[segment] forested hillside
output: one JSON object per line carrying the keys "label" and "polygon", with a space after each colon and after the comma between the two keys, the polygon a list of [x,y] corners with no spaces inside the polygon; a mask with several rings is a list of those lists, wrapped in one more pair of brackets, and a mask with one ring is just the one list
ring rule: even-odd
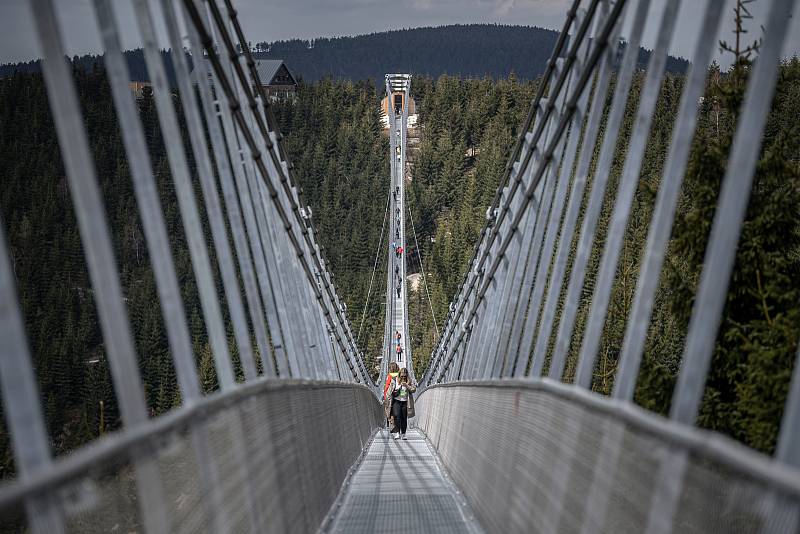
{"label": "forested hillside", "polygon": [[296,40],[257,43],[254,47],[258,57],[284,59],[294,72],[308,81],[315,81],[327,76],[349,79],[372,79],[382,85],[385,73],[408,72],[436,77],[443,74],[477,77],[505,78],[512,72],[525,79],[533,79],[542,73],[558,35],[557,31],[533,27],[480,24],[470,24],[397,30],[350,37],[317,38],[312,41]]}
{"label": "forested hillside", "polygon": [[[536,82],[520,82],[514,78],[494,82],[490,79],[468,80],[444,76],[435,81],[428,79],[414,79],[413,88],[423,128],[421,144],[415,158],[413,180],[407,190],[416,232],[426,272],[435,315],[440,325],[446,315],[449,304],[461,283],[481,230],[486,222],[485,213],[497,190],[510,153],[537,87]],[[430,309],[423,291],[412,294],[409,315],[419,375],[436,339]],[[416,270],[418,259],[416,247],[409,248],[410,269]]]}
{"label": "forested hillside", "polygon": [[[38,73],[17,73],[0,80],[0,203],[51,438],[59,455],[120,425],[80,241],[42,80]],[[784,63],[741,242],[700,422],[762,450],[772,450],[796,346],[800,321],[800,134],[795,118],[800,115],[800,61]],[[412,82],[423,133],[407,195],[420,248],[409,243],[410,270],[415,273],[422,257],[432,302],[421,289],[410,295],[411,332],[418,375],[423,371],[436,336],[430,306],[441,325],[469,260],[520,125],[536,89],[536,81],[476,79],[442,76],[435,79],[419,75]],[[379,94],[372,82],[324,81],[300,86],[296,100],[275,107],[298,182],[302,187],[338,288],[372,369],[382,344],[384,248],[362,328],[360,324],[380,237],[388,183],[388,146],[379,126]],[[662,413],[668,409],[707,237],[748,70],[744,63],[732,72],[711,72],[657,302],[636,397],[637,403]],[[149,405],[155,416],[180,403],[148,258],[104,70],[96,67],[74,68],[108,212]],[[683,82],[681,74],[671,74],[665,80],[620,264],[593,388],[604,393],[610,391],[648,223]],[[216,381],[152,97],[147,91],[138,103],[153,160],[193,338],[193,348],[205,390],[214,390]],[[0,417],[0,478],[13,472],[4,424]],[[643,75],[638,73],[618,151],[629,136]],[[571,377],[589,300],[581,308],[566,377]],[[597,232],[602,240],[611,210],[607,201]],[[599,257],[595,249],[585,287],[591,288]],[[623,162],[617,157],[608,190],[613,192]]]}
{"label": "forested hillside", "polygon": [[[772,451],[798,341],[800,318],[800,134],[795,118],[800,114],[800,62],[796,58],[783,64],[758,168],[699,422],[703,426],[722,431],[760,450]],[[520,86],[512,81],[489,82],[442,77],[435,82],[415,80],[414,88],[424,135],[408,200],[413,210],[434,311],[440,326],[451,300],[463,278],[515,136],[533,89],[533,84]],[[662,414],[668,411],[708,236],[749,69],[746,60],[730,72],[711,71],[667,257],[636,395],[636,402]],[[597,392],[610,393],[649,222],[684,81],[683,75],[668,75],[662,88],[604,331],[593,387]],[[572,380],[600,257],[598,246],[605,234],[623,161],[622,153],[632,130],[635,106],[644,81],[644,72],[636,76],[619,142],[596,239],[564,378]],[[424,368],[436,335],[426,297],[421,291],[412,296],[410,317],[418,369]]]}
{"label": "forested hillside", "polygon": [[[0,81],[0,206],[50,436],[56,453],[62,454],[121,425],[78,230],[42,77],[37,73],[17,73]],[[290,134],[285,145],[294,158],[298,178],[314,211],[314,219],[354,325],[358,325],[373,263],[388,186],[388,144],[379,132],[379,100],[372,83],[322,82],[313,86],[302,85],[295,103],[275,110]],[[181,402],[155,288],[154,278],[137,211],[129,172],[104,71],[97,66],[89,70],[77,67],[74,71],[105,201],[122,282],[133,329],[150,415],[162,414]],[[193,341],[193,349],[204,390],[217,389],[215,372],[152,96],[147,90],[138,103],[156,176]],[[371,306],[360,338],[372,362],[380,351],[383,312],[380,299]],[[0,416],[0,479],[14,471],[4,421]],[[237,358],[234,336],[226,316],[231,353]],[[206,232],[212,264],[216,266],[207,225]],[[203,198],[196,182],[197,199]]]}
{"label": "forested hillside", "polygon": [[[558,36],[558,31],[534,27],[487,24],[469,24],[396,30],[349,37],[328,37],[311,40],[292,40],[252,44],[255,57],[274,59],[283,59],[294,74],[308,82],[315,82],[327,77],[354,81],[372,79],[382,91],[385,73],[406,72],[435,77],[445,74],[480,78],[487,76],[497,79],[506,78],[513,73],[521,79],[531,80],[541,75]],[[132,79],[139,81],[149,80],[141,49],[125,52]],[[39,69],[38,61],[0,65],[0,79],[13,72],[33,72]],[[74,56],[73,64],[88,69],[103,61],[99,55]],[[667,61],[667,69],[674,72],[684,72],[688,64],[685,60],[671,57]],[[168,53],[164,53],[168,76],[174,86],[174,77]],[[650,52],[640,49],[641,66],[646,64]]]}
{"label": "forested hillside", "polygon": [[[481,78],[487,76],[497,79],[506,78],[513,73],[523,80],[533,80],[542,74],[558,36],[558,31],[535,27],[491,24],[467,24],[395,30],[350,37],[327,37],[310,40],[294,40],[256,43],[253,47],[258,57],[282,59],[298,74],[308,81],[315,81],[327,76],[351,80],[372,79],[382,85],[384,73],[405,72],[435,77],[445,74],[463,77]],[[669,57],[667,67],[670,71],[683,72],[687,66],[686,60]],[[650,54],[642,48],[639,61],[644,65]]]}
{"label": "forested hillside", "polygon": [[[123,51],[132,81],[149,81],[149,76],[146,66],[142,49]],[[14,64],[0,64],[0,78],[4,78],[14,73],[31,73],[40,72],[40,65],[38,59]],[[71,59],[73,66],[85,70],[90,70],[103,67],[103,57],[93,54],[86,54],[79,56],[75,55]],[[169,82],[172,87],[176,86],[171,56],[170,52],[162,50],[161,55]]]}
{"label": "forested hillside", "polygon": [[334,282],[348,307],[348,316],[367,358],[368,368],[374,371],[377,357],[381,352],[383,339],[384,303],[382,294],[386,273],[386,252],[382,249],[371,300],[365,314],[365,306],[386,207],[389,183],[388,140],[381,134],[380,113],[380,98],[373,84],[367,81],[355,83],[340,81],[324,80],[312,85],[301,84],[296,101],[276,104],[275,113],[287,138],[285,146],[294,165],[294,175],[313,211],[313,220],[327,259],[335,276]]}
{"label": "forested hillside", "polygon": [[[42,78],[35,74],[16,74],[0,82],[0,212],[3,218],[50,436],[56,453],[61,453],[119,426],[119,417],[86,265]],[[128,308],[132,320],[148,404],[154,414],[162,413],[180,402],[155,290],[154,279],[136,209],[131,182],[104,71],[78,69],[74,71],[102,186]],[[154,163],[168,228],[173,239],[176,265],[192,329],[195,351],[206,388],[213,388],[213,368],[199,312],[198,299],[184,242],[152,97],[148,94],[138,103]],[[0,426],[0,476],[7,475],[12,468],[4,428]]]}

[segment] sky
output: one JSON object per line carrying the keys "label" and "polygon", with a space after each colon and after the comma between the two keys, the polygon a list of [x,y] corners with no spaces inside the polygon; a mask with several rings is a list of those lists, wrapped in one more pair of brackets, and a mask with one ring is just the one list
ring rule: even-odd
{"label": "sky", "polygon": [[[560,30],[572,0],[233,0],[245,33],[252,42],[271,41],[294,38],[308,39],[313,37],[355,35],[393,29],[475,22],[538,26]],[[0,63],[24,61],[40,57],[27,0],[0,0]],[[52,0],[56,5],[69,55],[100,52],[99,38],[92,9],[93,0]],[[689,58],[707,0],[684,0],[679,14],[678,29],[670,49],[672,54]],[[126,48],[137,48],[136,26],[130,0],[111,0],[119,7],[117,16],[123,29],[123,43]],[[750,7],[755,19],[747,23],[753,37],[760,35],[771,0],[756,0]],[[783,55],[800,54],[800,17],[796,9]],[[652,47],[660,12],[666,0],[652,0],[651,14],[645,36],[645,47]],[[727,13],[722,38],[731,38],[733,0],[725,0]],[[632,8],[642,0],[629,0]]]}

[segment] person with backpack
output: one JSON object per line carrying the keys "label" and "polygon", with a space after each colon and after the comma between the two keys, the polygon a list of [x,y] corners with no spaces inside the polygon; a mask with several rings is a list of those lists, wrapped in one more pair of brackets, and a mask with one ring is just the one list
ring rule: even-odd
{"label": "person with backpack", "polygon": [[391,410],[392,406],[392,394],[395,379],[398,377],[400,368],[396,362],[391,362],[388,367],[388,371],[384,386],[383,395],[383,399],[384,411],[387,422],[387,426],[392,427],[394,426],[394,422],[392,418]]}

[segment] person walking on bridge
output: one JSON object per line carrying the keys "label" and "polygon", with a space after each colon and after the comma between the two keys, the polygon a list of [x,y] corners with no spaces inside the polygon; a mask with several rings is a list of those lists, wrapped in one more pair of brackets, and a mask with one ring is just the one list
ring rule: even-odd
{"label": "person walking on bridge", "polygon": [[395,439],[406,439],[407,422],[409,417],[414,417],[415,413],[414,406],[413,394],[416,390],[409,377],[408,368],[401,368],[398,376],[395,380],[396,383],[392,392],[392,414],[395,425],[392,432]]}
{"label": "person walking on bridge", "polygon": [[399,365],[395,362],[391,362],[388,367],[388,371],[384,386],[383,397],[384,412],[389,426],[393,427],[394,425],[391,419],[392,396],[391,393],[393,390],[394,383],[399,374]]}

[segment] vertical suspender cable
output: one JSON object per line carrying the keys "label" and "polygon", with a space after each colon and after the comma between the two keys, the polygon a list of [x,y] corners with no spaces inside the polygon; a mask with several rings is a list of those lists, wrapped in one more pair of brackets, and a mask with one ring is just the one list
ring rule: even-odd
{"label": "vertical suspender cable", "polygon": [[[408,211],[414,237],[414,239],[421,271],[423,282],[431,311],[434,324],[435,334],[438,333],[438,327],[429,291],[427,284],[423,263],[421,258],[420,249],[418,242],[413,220],[413,216],[410,209],[406,206],[407,211]],[[433,342],[437,341],[436,336]]]}
{"label": "vertical suspender cable", "polygon": [[387,195],[386,207],[380,235],[374,264],[367,295],[357,336],[357,341],[360,341],[361,334],[370,297],[372,287],[377,267],[378,262],[382,248],[382,239],[384,235],[390,202],[390,196]]}

